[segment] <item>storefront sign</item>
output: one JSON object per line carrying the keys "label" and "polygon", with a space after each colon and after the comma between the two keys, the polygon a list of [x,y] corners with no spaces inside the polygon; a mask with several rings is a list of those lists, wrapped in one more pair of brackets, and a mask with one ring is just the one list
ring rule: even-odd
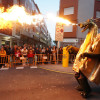
{"label": "storefront sign", "polygon": [[74,43],[78,42],[78,39],[64,39],[63,42],[66,42],[71,43],[76,42]]}

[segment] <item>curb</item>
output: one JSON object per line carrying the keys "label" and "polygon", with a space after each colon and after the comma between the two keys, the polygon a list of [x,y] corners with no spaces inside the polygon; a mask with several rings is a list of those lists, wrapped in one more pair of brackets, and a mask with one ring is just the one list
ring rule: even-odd
{"label": "curb", "polygon": [[57,71],[50,69],[45,68],[38,66],[39,68],[43,69],[54,72],[65,74],[74,75],[74,73],[69,72],[65,72]]}

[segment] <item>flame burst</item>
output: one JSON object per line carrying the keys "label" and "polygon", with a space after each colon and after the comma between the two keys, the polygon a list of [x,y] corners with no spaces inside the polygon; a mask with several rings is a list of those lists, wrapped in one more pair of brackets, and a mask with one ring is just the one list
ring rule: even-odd
{"label": "flame burst", "polygon": [[[12,6],[12,7],[7,9],[5,13],[4,11],[4,7],[0,8],[0,29],[12,29],[15,23],[18,23],[22,25],[27,24],[31,25],[32,24],[36,25],[37,23],[42,21],[43,19],[43,15],[37,14],[39,15],[31,15],[24,10],[26,9],[22,6],[20,7],[17,5],[16,5]],[[58,17],[55,16],[51,14],[47,14],[47,18],[52,20],[53,21],[54,21],[68,25],[71,24],[73,25],[71,22],[65,19]]]}
{"label": "flame burst", "polygon": [[34,15],[34,16],[29,14],[26,12],[24,7],[22,6],[20,7],[16,5],[15,6],[11,6],[13,7],[7,9],[5,13],[4,11],[4,7],[0,8],[0,29],[4,29],[7,28],[12,29],[13,25],[13,23],[17,23],[17,22],[23,25],[24,24],[29,24],[29,25],[38,23],[39,21],[43,20],[43,16],[39,14],[40,15]]}
{"label": "flame burst", "polygon": [[71,25],[70,24],[74,25],[74,23],[72,23],[66,19],[64,19],[60,17],[58,17],[50,13],[47,14],[47,19],[49,19],[53,21],[67,25]]}

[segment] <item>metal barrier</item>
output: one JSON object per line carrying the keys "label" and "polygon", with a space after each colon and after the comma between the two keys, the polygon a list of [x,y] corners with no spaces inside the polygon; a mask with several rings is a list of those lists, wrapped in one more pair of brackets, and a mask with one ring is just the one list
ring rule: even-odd
{"label": "metal barrier", "polygon": [[[8,55],[4,57],[0,57],[0,67],[4,66],[6,67],[10,67],[23,66],[21,65],[26,66],[35,66],[39,64],[53,64],[62,63],[62,56],[64,55],[60,54],[56,55],[58,54],[47,54],[49,55],[43,54],[34,54],[36,55],[32,58],[24,57],[16,57],[13,55]],[[74,60],[75,56],[76,55],[71,54],[70,57],[70,61],[71,59]]]}
{"label": "metal barrier", "polygon": [[0,56],[0,67],[4,66],[9,67],[11,67],[10,56],[11,55],[8,55],[4,57]]}

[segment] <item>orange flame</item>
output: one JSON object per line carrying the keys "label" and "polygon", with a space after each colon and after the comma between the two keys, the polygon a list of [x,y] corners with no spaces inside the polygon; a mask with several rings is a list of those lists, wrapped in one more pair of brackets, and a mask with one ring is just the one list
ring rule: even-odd
{"label": "orange flame", "polygon": [[54,15],[50,13],[47,14],[47,19],[49,19],[53,21],[67,25],[71,25],[69,24],[73,25],[75,23],[72,23],[66,19],[64,19],[60,17]]}
{"label": "orange flame", "polygon": [[[34,16],[29,14],[29,13],[26,12],[24,7],[23,6],[19,7],[18,5],[16,5],[12,6],[12,7],[7,9],[5,13],[4,11],[4,7],[0,8],[0,29],[9,29],[7,28],[12,29],[14,25],[14,23],[20,23],[21,25],[25,24],[29,24],[29,25],[33,24],[36,25],[37,23],[42,21],[43,19],[43,15],[37,14],[39,15],[34,15]],[[52,20],[53,21],[54,21],[68,25],[70,24],[74,25],[74,23],[72,23],[69,21],[65,19],[58,17],[55,16],[51,14],[49,14],[48,13],[47,18]]]}
{"label": "orange flame", "polygon": [[23,25],[24,23],[27,24],[32,25],[30,24],[35,24],[43,19],[43,16],[39,14],[40,15],[34,15],[34,16],[29,14],[24,10],[26,9],[22,6],[20,7],[16,5],[15,6],[11,6],[13,7],[7,9],[5,13],[4,10],[4,8],[2,8],[4,7],[0,8],[0,29],[8,28],[12,28],[13,27],[13,23],[16,22],[17,22]]}

